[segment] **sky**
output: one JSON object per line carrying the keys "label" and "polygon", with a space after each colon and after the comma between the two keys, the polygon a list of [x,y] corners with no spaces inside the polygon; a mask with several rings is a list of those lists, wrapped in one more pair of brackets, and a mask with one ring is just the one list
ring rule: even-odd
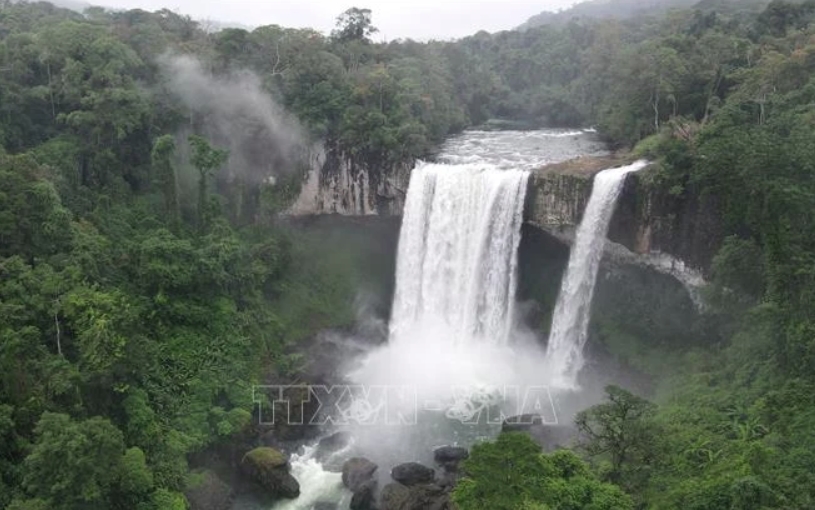
{"label": "sky", "polygon": [[309,27],[328,33],[334,26],[337,16],[350,7],[370,8],[373,14],[373,23],[380,31],[374,38],[379,41],[406,38],[420,40],[457,38],[473,34],[481,30],[492,32],[514,28],[533,15],[545,10],[558,10],[574,4],[575,0],[361,0],[112,0],[91,0],[90,3],[121,9],[138,8],[152,11],[167,8],[181,14],[189,15],[194,19],[246,25],[250,27],[272,24],[296,28]]}

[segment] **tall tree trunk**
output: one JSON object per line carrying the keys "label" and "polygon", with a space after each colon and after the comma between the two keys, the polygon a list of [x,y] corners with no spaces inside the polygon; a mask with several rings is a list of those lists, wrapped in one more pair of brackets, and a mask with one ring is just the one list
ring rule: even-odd
{"label": "tall tree trunk", "polygon": [[200,174],[198,196],[198,213],[199,225],[202,230],[206,226],[206,221],[207,189],[206,172],[199,170]]}
{"label": "tall tree trunk", "polygon": [[659,103],[660,99],[659,88],[657,87],[654,92],[653,99],[652,104],[653,102],[654,118],[654,122],[655,132],[659,132],[660,127],[659,118]]}
{"label": "tall tree trunk", "polygon": [[55,107],[55,103],[52,82],[52,75],[51,70],[50,63],[47,63],[46,67],[47,69],[50,100],[52,113],[52,120],[56,121]]}

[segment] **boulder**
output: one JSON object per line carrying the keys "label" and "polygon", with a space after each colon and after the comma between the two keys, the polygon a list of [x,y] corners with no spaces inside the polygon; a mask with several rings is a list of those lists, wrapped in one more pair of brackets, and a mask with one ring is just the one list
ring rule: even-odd
{"label": "boulder", "polygon": [[342,471],[342,482],[350,491],[355,492],[365,483],[371,480],[378,467],[376,464],[365,458],[358,457],[350,459],[343,464]]}
{"label": "boulder", "polygon": [[369,480],[361,484],[353,494],[350,504],[350,510],[376,510],[376,488],[377,484],[376,480]]}
{"label": "boulder", "polygon": [[299,483],[289,472],[289,466],[286,456],[278,450],[267,447],[260,447],[252,450],[245,455],[241,462],[241,470],[246,476],[265,489],[269,496],[276,498],[286,498],[290,499],[297,498],[300,493]]}
{"label": "boulder", "polygon": [[384,487],[381,496],[379,510],[452,510],[452,505],[449,498],[449,493],[439,486],[432,484],[417,485],[408,487],[398,483],[391,483]]}
{"label": "boulder", "polygon": [[407,510],[411,494],[409,488],[398,483],[390,483],[383,488],[380,500],[380,510]]}
{"label": "boulder", "polygon": [[184,494],[189,504],[190,510],[230,510],[234,493],[231,487],[214,473],[208,470],[192,472],[188,478]]}
{"label": "boulder", "polygon": [[524,414],[507,418],[502,424],[501,432],[529,432],[532,427],[543,424],[543,420],[542,416],[535,414]]}
{"label": "boulder", "polygon": [[431,468],[415,462],[409,462],[394,467],[391,472],[391,476],[395,481],[407,486],[433,482],[435,478],[435,471]]}
{"label": "boulder", "polygon": [[434,459],[437,464],[441,466],[447,471],[457,471],[459,463],[469,457],[469,453],[466,448],[453,446],[444,446],[434,450]]}

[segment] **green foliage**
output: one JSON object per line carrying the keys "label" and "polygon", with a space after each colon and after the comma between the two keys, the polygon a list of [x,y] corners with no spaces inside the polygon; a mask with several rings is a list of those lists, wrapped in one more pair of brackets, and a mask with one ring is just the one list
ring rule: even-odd
{"label": "green foliage", "polygon": [[633,508],[631,501],[619,488],[596,479],[587,466],[572,452],[561,450],[549,455],[544,455],[528,435],[517,433],[503,433],[492,443],[482,443],[473,447],[471,456],[462,464],[466,477],[456,486],[452,498],[460,510],[488,508],[499,510],[515,510],[519,508],[575,510],[582,509],[607,510]]}
{"label": "green foliage", "polygon": [[124,455],[124,445],[122,435],[110,422],[101,418],[92,418],[78,423],[65,414],[45,413],[40,420],[35,431],[37,437],[32,453],[25,459],[23,485],[27,492],[48,502],[50,508],[74,509],[85,505],[106,506],[111,490],[117,483]]}
{"label": "green foliage", "polygon": [[640,489],[647,483],[650,470],[657,461],[660,453],[660,431],[652,419],[656,409],[653,404],[621,388],[614,386],[607,386],[606,393],[608,402],[600,404],[578,414],[574,420],[580,435],[580,447],[593,459],[608,463],[601,468],[604,478],[625,488],[630,492]]}
{"label": "green foliage", "polygon": [[52,182],[47,179],[47,171],[38,166],[32,158],[27,156],[0,156],[0,241],[0,256],[18,255],[29,259],[44,258],[67,248],[70,241],[70,213],[62,206],[60,198]]}
{"label": "green foliage", "polygon": [[[211,177],[215,171],[219,170],[227,160],[229,156],[228,151],[222,149],[212,148],[205,138],[197,135],[190,135],[188,139],[192,152],[191,161],[193,165],[199,172],[198,195],[198,208],[199,224],[203,227],[209,223],[211,212],[209,205],[208,194],[208,183],[207,179]],[[162,151],[170,152],[165,144]]]}
{"label": "green foliage", "polygon": [[371,9],[363,9],[352,7],[346,11],[337,18],[337,28],[332,34],[333,38],[342,43],[354,41],[369,42],[370,36],[379,31],[372,24],[371,18],[372,14]]}
{"label": "green foliage", "polygon": [[[168,47],[220,60],[225,69],[245,61],[270,74],[267,85],[280,100],[300,112],[312,131],[335,139],[351,96],[351,78],[329,40],[312,38],[313,32],[266,27],[253,32],[229,31],[211,39],[193,22],[168,11],[158,13],[89,11],[86,17],[43,4],[14,3],[0,8],[0,231],[0,508],[95,508],[182,509],[188,455],[245,431],[251,420],[251,387],[265,372],[275,374],[296,370],[296,344],[322,328],[349,324],[352,289],[341,265],[327,263],[317,242],[306,250],[300,240],[273,226],[274,217],[297,192],[299,174],[281,177],[281,186],[245,182],[247,196],[274,193],[262,215],[260,204],[248,213],[249,226],[239,231],[220,214],[219,202],[233,184],[220,181],[228,153],[193,133],[180,148],[170,134],[187,125],[183,106],[163,93],[155,60]],[[197,173],[199,208],[194,210],[195,191],[184,178]],[[438,138],[448,133],[444,119],[436,117]],[[388,147],[375,149],[387,160],[397,160]],[[280,50],[280,60],[266,69],[269,55]],[[397,103],[392,112],[405,112]]]}
{"label": "green foliage", "polygon": [[187,510],[187,503],[183,494],[176,492],[172,492],[165,489],[159,489],[153,493],[149,506],[148,504],[141,505],[139,509],[172,510]]}

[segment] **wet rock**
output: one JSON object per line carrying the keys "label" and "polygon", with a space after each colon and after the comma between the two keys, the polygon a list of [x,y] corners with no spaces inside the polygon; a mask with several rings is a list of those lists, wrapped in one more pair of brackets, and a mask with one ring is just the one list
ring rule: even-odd
{"label": "wet rock", "polygon": [[267,447],[260,447],[252,450],[245,455],[241,462],[241,471],[249,478],[265,489],[268,495],[274,498],[286,498],[290,499],[297,498],[300,493],[299,483],[289,472],[288,458],[278,450]]}
{"label": "wet rock", "polygon": [[369,480],[361,484],[353,494],[350,504],[350,510],[376,510],[376,490],[377,482],[374,480]]}
{"label": "wet rock", "polygon": [[439,486],[447,490],[452,490],[461,478],[463,475],[457,471],[445,471],[440,477],[437,482]]}
{"label": "wet rock", "polygon": [[434,459],[437,464],[441,466],[447,471],[457,471],[459,463],[469,457],[469,453],[466,448],[453,446],[444,446],[434,450]]}
{"label": "wet rock", "polygon": [[311,510],[338,510],[338,504],[331,502],[318,502],[313,505]]}
{"label": "wet rock", "polygon": [[452,505],[449,498],[449,493],[443,488],[434,484],[425,484],[408,487],[398,483],[390,483],[383,489],[381,497],[379,510],[452,510]]}
{"label": "wet rock", "polygon": [[409,462],[394,467],[391,472],[391,477],[396,481],[406,486],[410,486],[420,484],[432,482],[435,478],[435,470],[415,462]]}
{"label": "wet rock", "polygon": [[232,488],[214,473],[211,471],[206,470],[197,472],[191,474],[186,488],[184,494],[189,504],[191,510],[227,510],[231,507],[232,499],[234,495]]}
{"label": "wet rock", "polygon": [[383,488],[380,500],[380,510],[400,510],[407,509],[410,498],[410,489],[407,487],[398,483],[390,483]]}
{"label": "wet rock", "polygon": [[534,426],[543,424],[543,417],[537,414],[524,414],[507,418],[502,424],[502,432],[528,432]]}
{"label": "wet rock", "polygon": [[317,445],[317,450],[315,455],[318,461],[322,462],[324,461],[333,454],[341,450],[349,445],[352,439],[351,433],[341,431],[322,438]]}
{"label": "wet rock", "polygon": [[371,480],[378,467],[376,464],[365,458],[352,458],[345,462],[342,468],[342,482],[350,491],[355,492],[365,483]]}

